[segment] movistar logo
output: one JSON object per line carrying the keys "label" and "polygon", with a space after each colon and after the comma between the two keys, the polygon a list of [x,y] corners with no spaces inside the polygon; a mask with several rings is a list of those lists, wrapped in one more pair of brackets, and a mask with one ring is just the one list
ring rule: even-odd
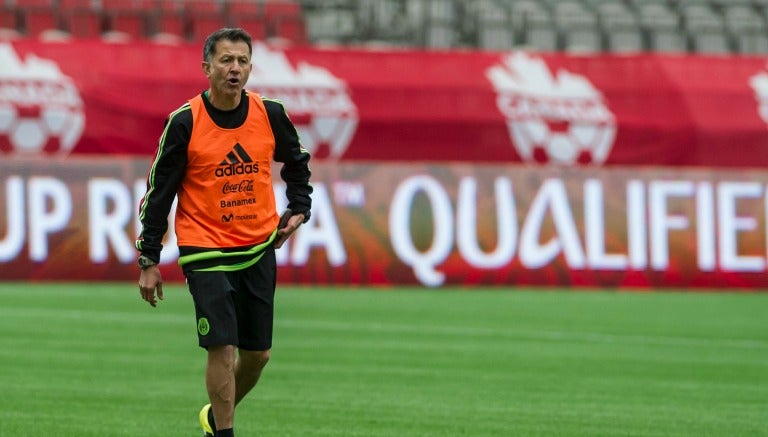
{"label": "movistar logo", "polygon": [[254,163],[252,159],[245,150],[239,143],[236,143],[231,151],[227,155],[215,172],[216,177],[222,177],[247,174],[258,173],[258,163]]}

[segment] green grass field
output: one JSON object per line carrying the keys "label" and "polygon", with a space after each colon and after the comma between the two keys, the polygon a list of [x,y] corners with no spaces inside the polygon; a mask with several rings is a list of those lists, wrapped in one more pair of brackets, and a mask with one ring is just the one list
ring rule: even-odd
{"label": "green grass field", "polygon": [[[236,433],[241,436],[768,436],[768,294],[584,291],[371,289],[283,288],[278,291],[273,356],[258,387],[237,409]],[[2,283],[0,293],[0,436],[199,436],[196,414],[206,398],[203,384],[204,352],[197,347],[192,303],[184,285],[166,285],[166,298],[155,310],[139,299],[136,284],[46,284]]]}

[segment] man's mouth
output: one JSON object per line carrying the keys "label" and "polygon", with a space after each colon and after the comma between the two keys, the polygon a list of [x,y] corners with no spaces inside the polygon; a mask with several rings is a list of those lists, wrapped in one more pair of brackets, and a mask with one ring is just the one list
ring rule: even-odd
{"label": "man's mouth", "polygon": [[226,81],[231,84],[234,85],[238,85],[240,81],[239,80],[238,78],[230,78]]}

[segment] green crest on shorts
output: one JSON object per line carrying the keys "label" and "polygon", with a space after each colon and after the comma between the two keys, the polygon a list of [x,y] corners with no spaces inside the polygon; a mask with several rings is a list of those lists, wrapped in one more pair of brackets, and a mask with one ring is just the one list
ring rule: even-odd
{"label": "green crest on shorts", "polygon": [[208,334],[210,330],[210,325],[206,317],[201,317],[198,321],[197,328],[200,335],[204,336]]}

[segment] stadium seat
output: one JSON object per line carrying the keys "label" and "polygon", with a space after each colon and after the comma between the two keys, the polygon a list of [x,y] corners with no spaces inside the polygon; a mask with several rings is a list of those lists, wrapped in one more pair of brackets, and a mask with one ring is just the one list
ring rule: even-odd
{"label": "stadium seat", "polygon": [[191,9],[193,10],[187,10],[187,18],[189,29],[189,36],[194,41],[204,41],[206,37],[215,31],[227,25],[223,11],[219,10],[209,10],[205,11]]}
{"label": "stadium seat", "polygon": [[548,8],[543,5],[543,3],[536,0],[520,0],[510,4],[510,17],[513,28],[517,36],[516,39],[522,45],[533,49],[545,51],[552,51],[558,48],[558,32],[554,21]]}
{"label": "stadium seat", "polygon": [[44,32],[51,30],[62,30],[60,25],[59,14],[52,8],[28,7],[24,7],[19,9],[22,18],[24,34],[30,37],[38,37]]}
{"label": "stadium seat", "polygon": [[55,0],[18,0],[14,1],[6,1],[5,3],[10,6],[10,5],[14,5],[19,8],[25,9],[30,8],[40,8],[51,9],[56,7],[58,2]]}
{"label": "stadium seat", "polygon": [[102,21],[102,17],[98,8],[89,0],[58,0],[57,7],[60,19],[60,27],[64,30],[71,36],[77,38],[96,38],[100,37],[103,30]]}
{"label": "stadium seat", "polygon": [[[424,24],[427,19],[427,2],[405,2],[404,7],[404,17],[403,19],[408,30],[415,38],[412,39],[418,40],[418,38],[423,36]],[[347,9],[349,14],[353,13]],[[354,28],[355,24],[353,23],[352,27]]]}
{"label": "stadium seat", "polygon": [[[395,43],[399,43],[410,39],[414,32],[406,13],[404,2],[397,0],[360,0],[357,4],[356,12],[357,18],[357,27],[361,33],[372,43],[378,44],[390,42]],[[476,3],[484,0],[478,0],[470,3]]]}
{"label": "stadium seat", "polygon": [[664,2],[656,1],[641,2],[637,5],[637,9],[640,21],[642,25],[650,27],[657,25],[664,27],[672,26],[677,27],[679,24],[679,18],[677,13]]}
{"label": "stadium seat", "polygon": [[322,44],[327,43],[336,44],[343,43],[355,40],[360,34],[357,29],[357,21],[353,10],[349,9],[341,9],[337,10],[323,8],[315,10],[309,11],[305,14],[306,25],[308,38],[316,44]]}
{"label": "stadium seat", "polygon": [[187,27],[186,12],[182,3],[177,2],[173,0],[158,0],[157,6],[150,18],[150,37],[155,40],[166,42],[182,41],[186,39],[187,35]]}
{"label": "stadium seat", "polygon": [[157,12],[153,17],[153,23],[151,35],[153,38],[166,40],[175,39],[183,40],[186,39],[186,25],[184,17],[180,13],[168,12]]}
{"label": "stadium seat", "polygon": [[744,54],[763,54],[768,53],[768,36],[763,32],[751,32],[743,31],[745,32],[740,32],[734,35],[734,43],[738,52]]}
{"label": "stadium seat", "polygon": [[262,15],[264,12],[264,7],[262,3],[253,1],[243,0],[238,0],[234,1],[228,2],[225,5],[227,12],[231,18],[238,15]]}
{"label": "stadium seat", "polygon": [[225,15],[224,19],[228,26],[244,28],[254,39],[262,40],[266,38],[267,34],[267,23],[266,23],[262,4],[258,2],[243,0],[239,0],[232,2],[226,2],[224,11]]}
{"label": "stadium seat", "polygon": [[594,5],[598,20],[604,33],[604,38],[606,49],[612,52],[635,52],[643,50],[644,46],[641,28],[636,16],[624,3],[619,3],[614,1],[598,0],[591,0],[594,2],[599,1],[601,2]]}
{"label": "stadium seat", "polygon": [[523,31],[528,25],[541,26],[555,26],[548,9],[542,3],[536,0],[518,0],[510,5],[510,11],[511,23],[516,31]]}
{"label": "stadium seat", "polygon": [[735,5],[723,5],[723,12],[725,27],[732,36],[735,51],[741,53],[764,53],[768,52],[768,35],[766,31],[766,25],[759,13],[751,5],[741,4]]}
{"label": "stadium seat", "polygon": [[567,1],[563,0],[555,4],[553,12],[555,23],[561,29],[564,39],[563,43],[566,50],[573,51],[581,51],[594,52],[602,49],[602,36],[597,24],[597,19],[594,13],[586,8],[580,1]]}
{"label": "stadium seat", "polygon": [[271,28],[270,36],[286,40],[294,44],[306,44],[307,40],[306,31],[306,26],[303,17],[299,15],[276,15],[268,18],[268,22],[271,23],[270,30]]}
{"label": "stadium seat", "polygon": [[156,8],[161,0],[98,0],[102,10],[107,11],[111,11],[118,10],[122,11],[129,10],[141,10],[148,11]]}
{"label": "stadium seat", "polygon": [[59,0],[57,4],[58,9],[64,11],[64,10],[83,9],[97,9],[91,0]]}
{"label": "stadium seat", "polygon": [[692,49],[699,53],[722,54],[726,54],[732,51],[730,47],[729,39],[722,26],[708,25],[697,25],[688,28]]}
{"label": "stadium seat", "polygon": [[[476,2],[467,2],[463,11],[461,11],[463,17],[474,17],[475,22],[470,31],[476,34],[477,45],[480,49],[497,50],[507,50],[512,48],[515,44],[515,39],[514,30],[509,15],[509,9],[491,0],[480,0]],[[471,20],[464,19],[464,22]]]}
{"label": "stadium seat", "polygon": [[552,6],[552,11],[555,21],[560,22],[571,20],[581,23],[582,22],[594,23],[596,20],[594,13],[584,5],[581,1],[575,0],[562,0],[555,2]]}
{"label": "stadium seat", "polygon": [[219,29],[228,25],[223,8],[221,3],[214,1],[203,1],[199,2],[189,2],[185,4],[186,11],[186,17],[189,37],[195,41],[204,41],[209,34]]}
{"label": "stadium seat", "polygon": [[452,2],[430,2],[429,5],[425,22],[425,29],[424,40],[426,47],[435,48],[449,48],[455,45],[458,39],[456,34],[457,24],[457,19]]}
{"label": "stadium seat", "polygon": [[101,14],[98,10],[81,8],[63,9],[61,13],[63,23],[62,27],[73,37],[86,39],[97,38],[101,37],[103,30],[103,18]]}
{"label": "stadium seat", "polygon": [[144,10],[105,10],[105,28],[107,32],[117,32],[123,34],[132,39],[142,39],[149,35],[149,27],[150,13]]}
{"label": "stadium seat", "polygon": [[109,34],[115,36],[120,36],[125,39],[142,39],[148,37],[150,33],[150,25],[155,6],[155,0],[100,0],[104,18],[104,26],[105,34]]}
{"label": "stadium seat", "polygon": [[503,15],[488,15],[481,17],[478,21],[477,32],[478,48],[492,50],[508,50],[515,46],[515,38],[513,29],[508,19]]}
{"label": "stadium seat", "polygon": [[644,50],[643,35],[640,28],[632,26],[620,27],[609,27],[605,28],[605,35],[606,49],[611,52],[618,53],[622,53],[639,52]]}
{"label": "stadium seat", "polygon": [[697,3],[693,2],[682,5],[680,9],[682,19],[692,44],[691,48],[697,52],[706,53],[727,53],[731,51],[723,22],[719,14],[716,13],[708,3]]}
{"label": "stadium seat", "polygon": [[21,27],[20,25],[21,21],[18,12],[15,8],[8,6],[0,6],[0,29],[12,30],[17,31]]}
{"label": "stadium seat", "polygon": [[182,8],[189,14],[194,15],[215,14],[219,14],[224,11],[224,7],[222,3],[215,1],[210,0],[206,1],[191,1],[182,3]]}
{"label": "stadium seat", "polygon": [[230,25],[244,29],[249,33],[254,40],[263,40],[267,38],[267,24],[263,16],[259,15],[242,15],[231,18]]}
{"label": "stadium seat", "polygon": [[683,29],[681,29],[680,19],[677,13],[670,8],[666,3],[657,1],[648,1],[637,4],[638,13],[641,26],[648,35],[649,49],[664,52],[684,52],[688,50],[688,44],[687,35]]}
{"label": "stadium seat", "polygon": [[444,49],[453,47],[456,43],[457,39],[454,27],[445,23],[433,22],[426,25],[424,39],[426,47],[431,48]]}
{"label": "stadium seat", "polygon": [[531,23],[525,30],[523,34],[522,43],[526,46],[538,51],[554,51],[558,50],[559,44],[559,38],[558,31],[552,26]]}
{"label": "stadium seat", "polygon": [[303,44],[307,42],[306,27],[301,7],[297,2],[285,0],[271,0],[264,3],[264,12],[269,28],[269,36],[283,39],[296,44]]}
{"label": "stadium seat", "polygon": [[220,13],[215,13],[195,14],[193,13],[188,15],[190,36],[193,41],[203,42],[205,38],[213,32],[223,27],[227,24],[224,19],[224,15]]}
{"label": "stadium seat", "polygon": [[[296,0],[262,0],[264,13],[269,14],[278,14],[299,15],[303,12],[301,6]],[[383,0],[376,0],[381,1]]]}
{"label": "stadium seat", "polygon": [[656,28],[649,31],[649,48],[654,51],[674,53],[684,52],[688,51],[688,45],[687,36],[685,32],[681,30],[672,28]]}

